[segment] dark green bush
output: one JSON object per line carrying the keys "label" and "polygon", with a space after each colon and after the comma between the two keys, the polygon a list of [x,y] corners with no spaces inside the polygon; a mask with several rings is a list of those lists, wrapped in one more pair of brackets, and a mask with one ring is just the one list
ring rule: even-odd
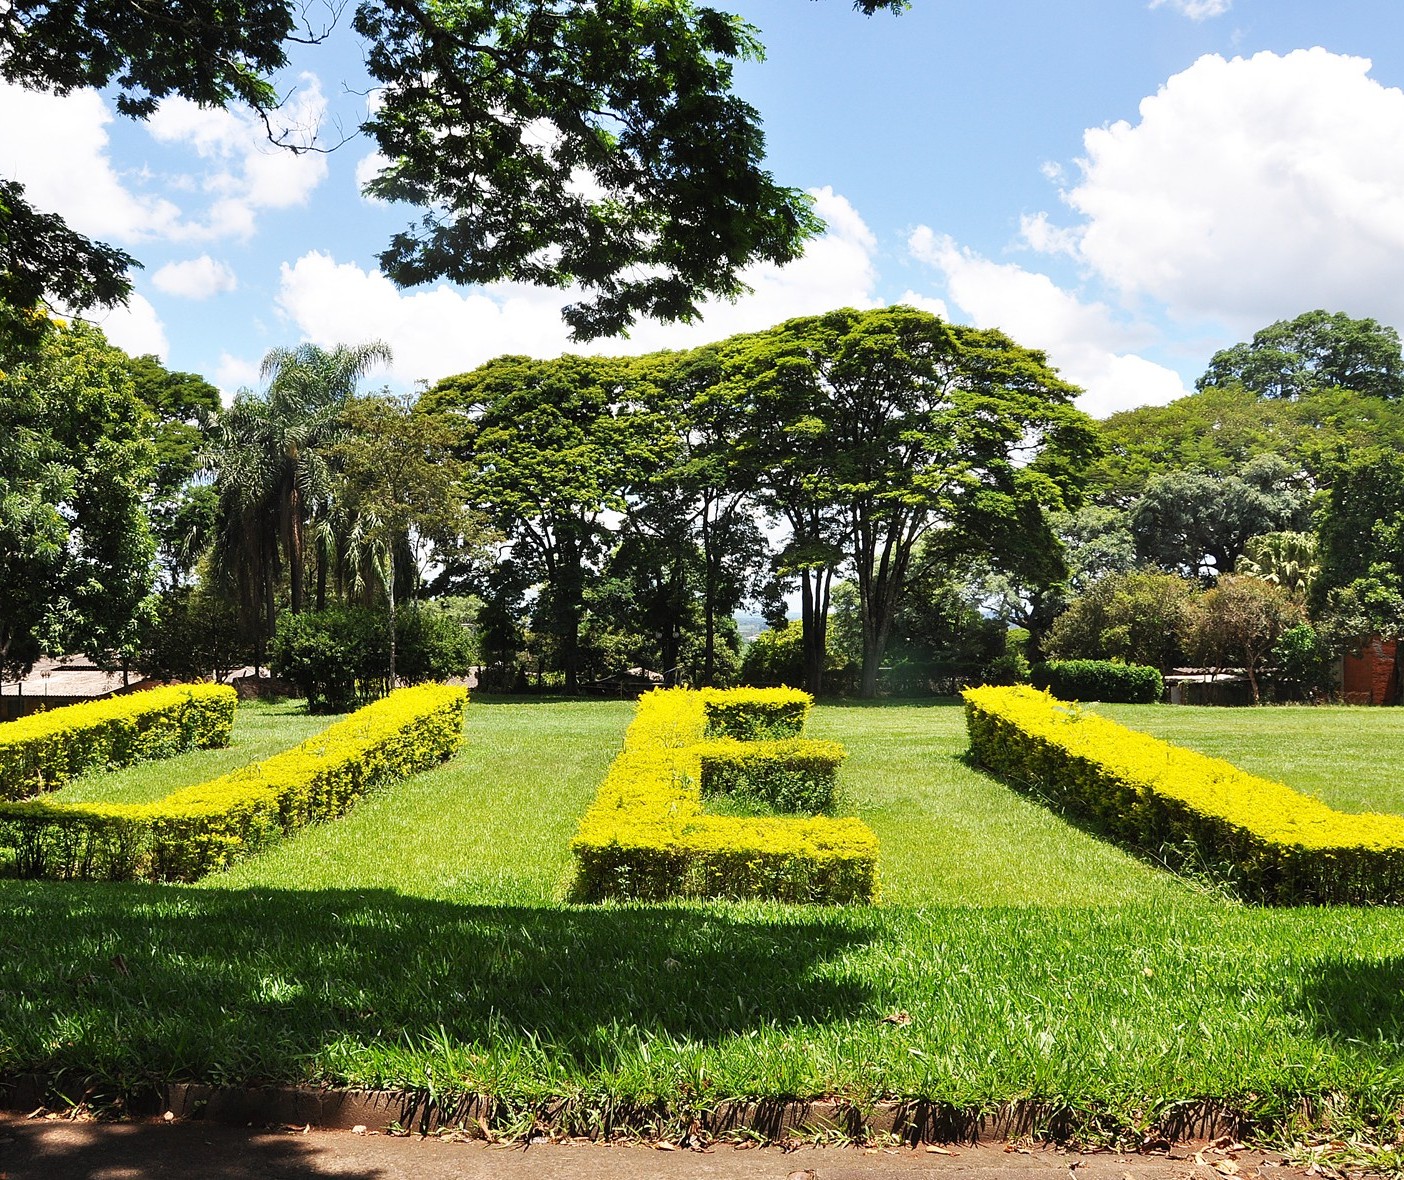
{"label": "dark green bush", "polygon": [[1150,666],[1097,660],[1066,660],[1041,663],[1032,668],[1033,687],[1050,691],[1056,696],[1065,700],[1096,701],[1111,703],[1156,703],[1164,696],[1164,681],[1159,671]]}
{"label": "dark green bush", "polygon": [[[343,712],[389,692],[389,615],[369,608],[341,606],[318,612],[284,614],[279,620],[269,661],[276,676],[296,683],[307,697],[310,711]],[[472,635],[451,616],[430,606],[412,606],[398,612],[396,627],[396,679],[410,685],[465,675],[473,659]]]}

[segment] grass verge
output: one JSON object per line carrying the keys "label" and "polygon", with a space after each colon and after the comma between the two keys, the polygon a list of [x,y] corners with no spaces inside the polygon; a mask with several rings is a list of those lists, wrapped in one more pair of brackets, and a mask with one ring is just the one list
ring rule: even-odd
{"label": "grass verge", "polygon": [[[620,1107],[656,1104],[679,1118],[729,1098],[840,1096],[858,1103],[913,1096],[966,1107],[1029,1099],[1072,1107],[1097,1124],[1137,1127],[1178,1103],[1215,1099],[1282,1129],[1307,1100],[1363,1122],[1389,1117],[1404,1101],[1404,915],[1392,910],[1256,909],[1222,902],[1103,844],[964,765],[961,711],[952,706],[820,707],[810,730],[847,745],[846,790],[883,844],[884,903],[869,910],[713,903],[568,907],[555,900],[569,866],[568,839],[618,746],[631,706],[620,703],[472,703],[466,749],[453,763],[378,793],[341,821],[314,828],[198,887],[0,883],[0,1075],[42,1070],[69,1092],[112,1097],[160,1080],[329,1083],[495,1094],[509,1113],[548,1103],[582,1127]],[[1319,710],[1316,725],[1327,736],[1355,715]]]}

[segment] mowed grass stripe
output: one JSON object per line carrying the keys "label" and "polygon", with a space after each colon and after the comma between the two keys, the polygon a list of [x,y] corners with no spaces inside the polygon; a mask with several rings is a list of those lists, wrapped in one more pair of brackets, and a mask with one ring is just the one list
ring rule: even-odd
{"label": "mowed grass stripe", "polygon": [[1356,813],[1370,811],[1404,815],[1404,778],[1398,771],[1404,760],[1404,708],[1326,707],[1221,708],[1150,705],[1098,705],[1091,708],[1107,717],[1170,742],[1230,761],[1244,770],[1282,783],[1319,798],[1339,810]]}
{"label": "mowed grass stripe", "polygon": [[141,763],[110,772],[89,774],[44,797],[59,803],[109,802],[114,803],[152,803],[179,789],[213,779],[231,771],[271,757],[321,732],[342,715],[307,715],[303,701],[249,701],[239,705],[229,746],[221,749],[199,750],[162,760]]}
{"label": "mowed grass stripe", "polygon": [[870,707],[826,705],[814,709],[809,734],[842,742],[850,755],[841,772],[844,793],[880,838],[883,901],[898,904],[1073,906],[1185,900],[1190,892],[1182,881],[1075,827],[991,777],[971,768],[963,758],[968,747],[962,708],[951,704]]}
{"label": "mowed grass stripe", "polygon": [[374,793],[336,823],[314,826],[204,884],[212,888],[270,887],[283,889],[390,888],[418,896],[478,902],[547,903],[560,893],[571,864],[569,841],[621,742],[634,702],[554,702],[500,703],[470,698],[463,751],[449,763]]}

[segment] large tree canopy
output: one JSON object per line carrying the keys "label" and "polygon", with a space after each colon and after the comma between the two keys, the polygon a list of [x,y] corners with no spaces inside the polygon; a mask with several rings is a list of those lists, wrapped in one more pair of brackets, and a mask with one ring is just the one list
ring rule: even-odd
{"label": "large tree canopy", "polygon": [[1271,325],[1256,333],[1250,343],[1240,343],[1214,354],[1206,371],[1196,383],[1197,389],[1238,385],[1262,397],[1295,398],[1319,389],[1340,388],[1379,397],[1397,398],[1404,394],[1404,364],[1398,332],[1371,319],[1359,319],[1318,309]]}
{"label": "large tree canopy", "polygon": [[0,378],[0,676],[23,673],[42,651],[84,651],[94,659],[119,661],[132,649],[154,580],[154,546],[143,505],[155,468],[148,413],[133,394],[129,359],[92,327],[78,325],[52,333],[35,355]]}
{"label": "large tree canopy", "polygon": [[[734,15],[676,0],[359,0],[352,18],[383,100],[365,125],[388,162],[368,191],[426,211],[380,257],[386,273],[403,286],[446,278],[465,283],[513,280],[576,289],[586,296],[565,314],[579,339],[618,333],[639,316],[691,320],[705,297],[733,298],[746,289],[740,273],[749,263],[792,261],[821,226],[804,192],[777,184],[762,166],[764,144],[758,112],[731,92],[734,61],[762,56],[755,30]],[[293,0],[187,0],[165,5],[116,0],[12,0],[0,7],[0,79],[62,95],[83,86],[114,86],[119,111],[141,118],[172,94],[210,107],[244,102],[268,119],[279,101],[269,75],[282,66],[302,8]],[[130,256],[88,241],[24,202],[18,185],[0,185],[0,295],[23,310],[45,301],[78,309],[125,300]],[[857,0],[861,11],[905,8],[905,0]],[[11,325],[11,339],[34,324]]]}

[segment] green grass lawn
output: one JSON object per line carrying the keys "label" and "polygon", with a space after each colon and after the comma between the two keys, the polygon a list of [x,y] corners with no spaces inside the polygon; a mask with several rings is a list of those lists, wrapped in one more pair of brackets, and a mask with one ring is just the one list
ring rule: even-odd
{"label": "green grass lawn", "polygon": [[1281,781],[1347,812],[1377,811],[1404,815],[1404,778],[1398,771],[1404,760],[1404,709],[1367,707],[1189,708],[1154,705],[1097,705],[1095,710],[1128,726],[1232,762],[1250,772]]}
{"label": "green grass lawn", "polygon": [[253,702],[241,704],[229,747],[194,751],[170,759],[140,763],[108,773],[95,773],[80,777],[45,798],[62,803],[99,802],[141,803],[152,802],[182,788],[212,779],[228,772],[268,758],[312,736],[338,719],[340,715],[309,716],[302,701]]}
{"label": "green grass lawn", "polygon": [[[319,826],[197,887],[0,882],[0,1076],[42,1070],[73,1092],[112,1095],[171,1077],[237,1083],[298,1081],[492,1092],[519,1109],[552,1097],[585,1123],[605,1110],[661,1100],[680,1117],[723,1098],[777,1096],[920,1097],[966,1105],[1034,1097],[1131,1125],[1182,1102],[1217,1098],[1281,1126],[1306,1097],[1364,1117],[1398,1110],[1404,1098],[1404,913],[1385,909],[1257,909],[1228,902],[1111,847],[965,765],[962,713],[950,705],[827,706],[817,709],[809,732],[846,742],[845,792],[882,841],[883,903],[856,909],[713,903],[571,907],[558,901],[570,867],[568,840],[619,744],[633,706],[619,702],[515,703],[472,702],[465,751],[449,765],[379,792],[337,823]],[[1291,778],[1291,744],[1398,762],[1401,746],[1383,720],[1359,710],[1145,710],[1146,724],[1190,727],[1205,741],[1237,726],[1263,772]],[[241,711],[238,730],[251,720],[301,737],[307,719]],[[1257,742],[1282,717],[1298,728]]]}

